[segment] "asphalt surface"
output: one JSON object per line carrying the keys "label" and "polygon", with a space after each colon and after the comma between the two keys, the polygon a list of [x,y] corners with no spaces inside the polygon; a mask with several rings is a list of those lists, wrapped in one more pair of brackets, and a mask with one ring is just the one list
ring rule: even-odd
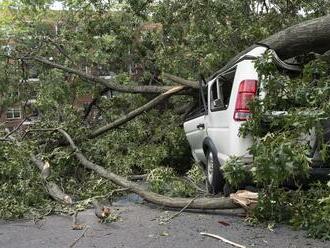
{"label": "asphalt surface", "polygon": [[200,232],[206,232],[218,235],[247,247],[274,247],[278,248],[325,247],[330,247],[330,242],[308,239],[305,233],[294,231],[285,226],[275,227],[273,231],[266,228],[249,226],[242,218],[234,215],[232,211],[214,214],[183,213],[163,224],[164,220],[174,215],[176,211],[168,211],[147,205],[124,200],[115,203],[112,210],[120,215],[120,221],[104,224],[99,223],[92,209],[79,213],[78,222],[87,226],[85,230],[71,230],[72,218],[68,216],[50,216],[36,223],[32,221],[20,221],[8,222],[0,221],[0,248],[54,247],[78,247],[83,248],[87,247],[128,248],[194,248],[205,247],[210,248],[217,247],[234,247],[221,241],[200,235]]}

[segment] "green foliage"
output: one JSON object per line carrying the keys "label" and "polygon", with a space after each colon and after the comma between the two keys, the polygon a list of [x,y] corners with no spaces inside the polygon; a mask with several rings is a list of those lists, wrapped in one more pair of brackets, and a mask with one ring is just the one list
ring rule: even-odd
{"label": "green foliage", "polygon": [[[97,140],[93,140],[85,144],[87,154],[93,157],[94,161],[104,165],[116,173],[123,175],[132,174],[147,173],[160,166],[169,166],[174,168],[181,174],[189,169],[191,165],[191,159],[189,147],[187,143],[183,129],[179,124],[181,121],[180,117],[174,114],[171,110],[163,111],[162,109],[165,105],[140,116],[121,127],[113,130]],[[146,98],[139,96],[132,96],[123,94],[115,97],[101,106],[111,110],[104,115],[105,118],[104,123],[109,122],[118,118],[129,111],[146,102]],[[118,106],[126,106],[125,110]]]}
{"label": "green foliage", "polygon": [[192,166],[190,170],[186,173],[187,177],[191,179],[196,185],[201,185],[199,184],[205,183],[205,174],[203,170],[200,165],[195,162]]}
{"label": "green foliage", "polygon": [[274,187],[272,185],[263,189],[263,191],[259,193],[258,198],[258,202],[256,207],[253,211],[254,222],[260,222],[283,223],[288,223],[292,215],[293,211],[293,201],[289,194],[283,189]]}
{"label": "green foliage", "polygon": [[274,135],[264,137],[263,139],[256,141],[250,151],[254,156],[253,166],[251,170],[254,180],[258,183],[264,185],[271,183],[275,186],[279,186],[280,185],[291,176],[297,177],[305,176],[308,174],[310,158],[308,158],[309,152],[306,144],[300,144],[295,140],[287,137],[285,132],[282,132],[275,137]]}
{"label": "green foliage", "polygon": [[239,186],[240,183],[247,181],[247,178],[250,176],[246,169],[244,168],[244,164],[239,157],[231,157],[225,164],[222,169],[223,169],[226,179],[230,185],[234,186],[235,187]]}
{"label": "green foliage", "polygon": [[[267,54],[256,63],[260,78],[260,86],[264,96],[255,99],[250,105],[253,117],[242,126],[240,134],[244,136],[251,135],[254,141],[250,151],[254,159],[250,173],[254,182],[262,187],[259,197],[258,204],[254,212],[254,218],[258,221],[289,222],[298,228],[307,229],[309,234],[315,238],[329,239],[330,228],[329,223],[329,199],[330,189],[321,185],[312,188],[307,192],[300,190],[293,192],[287,192],[280,188],[285,183],[289,181],[297,183],[307,179],[314,152],[318,152],[324,163],[328,163],[329,153],[329,140],[325,140],[323,135],[325,122],[330,116],[329,104],[330,100],[330,91],[329,84],[330,80],[329,65],[324,61],[317,59],[309,61],[304,67],[302,73],[294,75],[279,70],[272,61],[271,54]],[[231,184],[237,185],[244,180],[244,165],[240,158],[234,157],[225,166],[225,176]],[[314,151],[313,144],[308,138],[312,133],[318,141],[318,145]]]}
{"label": "green foliage", "polygon": [[330,240],[329,197],[329,186],[320,183],[316,183],[307,191],[303,190],[289,191],[289,192],[279,188],[276,189],[266,190],[259,194],[259,200],[257,205],[253,212],[254,216],[254,222],[269,222],[273,223],[277,222],[291,224],[296,229],[303,229],[307,231],[309,237]]}
{"label": "green foliage", "polygon": [[172,168],[166,167],[158,167],[150,172],[148,176],[147,181],[148,181],[150,186],[149,186],[152,191],[162,194],[172,196],[177,196],[188,197],[193,196],[196,192],[196,190],[190,185],[186,182],[176,176],[176,174]]}
{"label": "green foliage", "polygon": [[293,197],[294,201],[292,207],[292,216],[290,220],[291,224],[296,228],[307,229],[310,237],[330,240],[330,199],[329,186],[319,183],[314,185],[308,192],[297,191]]}
{"label": "green foliage", "polygon": [[73,98],[70,94],[69,86],[67,82],[65,82],[64,76],[62,72],[58,70],[52,70],[47,72],[45,75],[40,75],[39,80],[43,82],[41,82],[37,92],[37,98],[36,107],[41,111],[46,112],[52,109],[54,110],[57,109],[62,108],[63,105],[69,103]]}
{"label": "green foliage", "polygon": [[330,98],[329,82],[330,78],[328,66],[325,62],[317,60],[313,60],[306,65],[301,75],[291,78],[282,74],[272,63],[266,63],[270,60],[267,54],[257,65],[259,71],[259,75],[262,75],[261,86],[266,94],[264,98],[257,99],[251,105],[254,116],[241,130],[243,135],[249,133],[253,135],[254,139],[254,143],[250,150],[251,153],[254,157],[254,167],[253,171],[256,182],[266,185],[271,182],[275,184],[280,184],[290,177],[305,175],[308,171],[310,162],[311,150],[311,144],[308,140],[308,135],[314,134],[320,143],[328,147],[330,142],[323,139],[323,123],[330,115],[329,107],[328,105]]}
{"label": "green foliage", "polygon": [[27,144],[18,148],[13,144],[0,144],[0,199],[1,203],[0,212],[0,218],[5,219],[21,218],[22,217],[29,213],[31,214],[32,209],[41,209],[49,203],[48,198],[43,189],[43,185],[38,172],[29,162],[29,150],[32,148]]}

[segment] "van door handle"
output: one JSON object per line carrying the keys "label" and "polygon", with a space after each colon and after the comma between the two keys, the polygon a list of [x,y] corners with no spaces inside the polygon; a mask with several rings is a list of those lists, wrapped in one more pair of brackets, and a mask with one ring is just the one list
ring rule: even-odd
{"label": "van door handle", "polygon": [[205,129],[205,124],[201,123],[197,125],[197,128],[200,129]]}

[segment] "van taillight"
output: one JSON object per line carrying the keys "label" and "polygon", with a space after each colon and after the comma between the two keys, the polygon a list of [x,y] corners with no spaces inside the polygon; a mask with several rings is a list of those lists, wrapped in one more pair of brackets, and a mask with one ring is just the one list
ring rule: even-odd
{"label": "van taillight", "polygon": [[256,95],[257,91],[257,80],[245,80],[240,83],[240,84],[235,107],[234,116],[234,120],[237,121],[243,121],[247,120],[250,116],[250,114],[251,114],[249,109],[248,104],[251,100],[253,100]]}

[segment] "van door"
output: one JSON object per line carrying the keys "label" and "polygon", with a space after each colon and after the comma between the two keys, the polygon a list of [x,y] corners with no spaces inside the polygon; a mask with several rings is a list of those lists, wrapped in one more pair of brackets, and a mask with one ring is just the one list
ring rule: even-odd
{"label": "van door", "polygon": [[184,123],[184,128],[186,135],[188,141],[190,145],[194,159],[198,162],[203,161],[201,162],[206,163],[206,160],[205,155],[203,149],[203,141],[207,135],[206,133],[205,122],[205,115],[203,115],[196,118],[189,120]]}
{"label": "van door", "polygon": [[223,164],[228,157],[228,155],[230,152],[231,145],[230,130],[230,123],[232,119],[232,115],[229,109],[229,105],[230,101],[233,82],[235,75],[236,68],[234,68],[225,74],[219,76],[213,81],[209,82],[208,107],[209,113],[206,118],[208,135],[211,139],[217,149],[219,162]]}
{"label": "van door", "polygon": [[203,149],[203,142],[207,135],[206,127],[206,123],[205,119],[207,115],[207,88],[201,88],[200,94],[196,108],[190,113],[188,115],[184,124],[184,129],[186,136],[191,148],[193,157],[197,162],[201,162],[206,163],[206,158]]}

